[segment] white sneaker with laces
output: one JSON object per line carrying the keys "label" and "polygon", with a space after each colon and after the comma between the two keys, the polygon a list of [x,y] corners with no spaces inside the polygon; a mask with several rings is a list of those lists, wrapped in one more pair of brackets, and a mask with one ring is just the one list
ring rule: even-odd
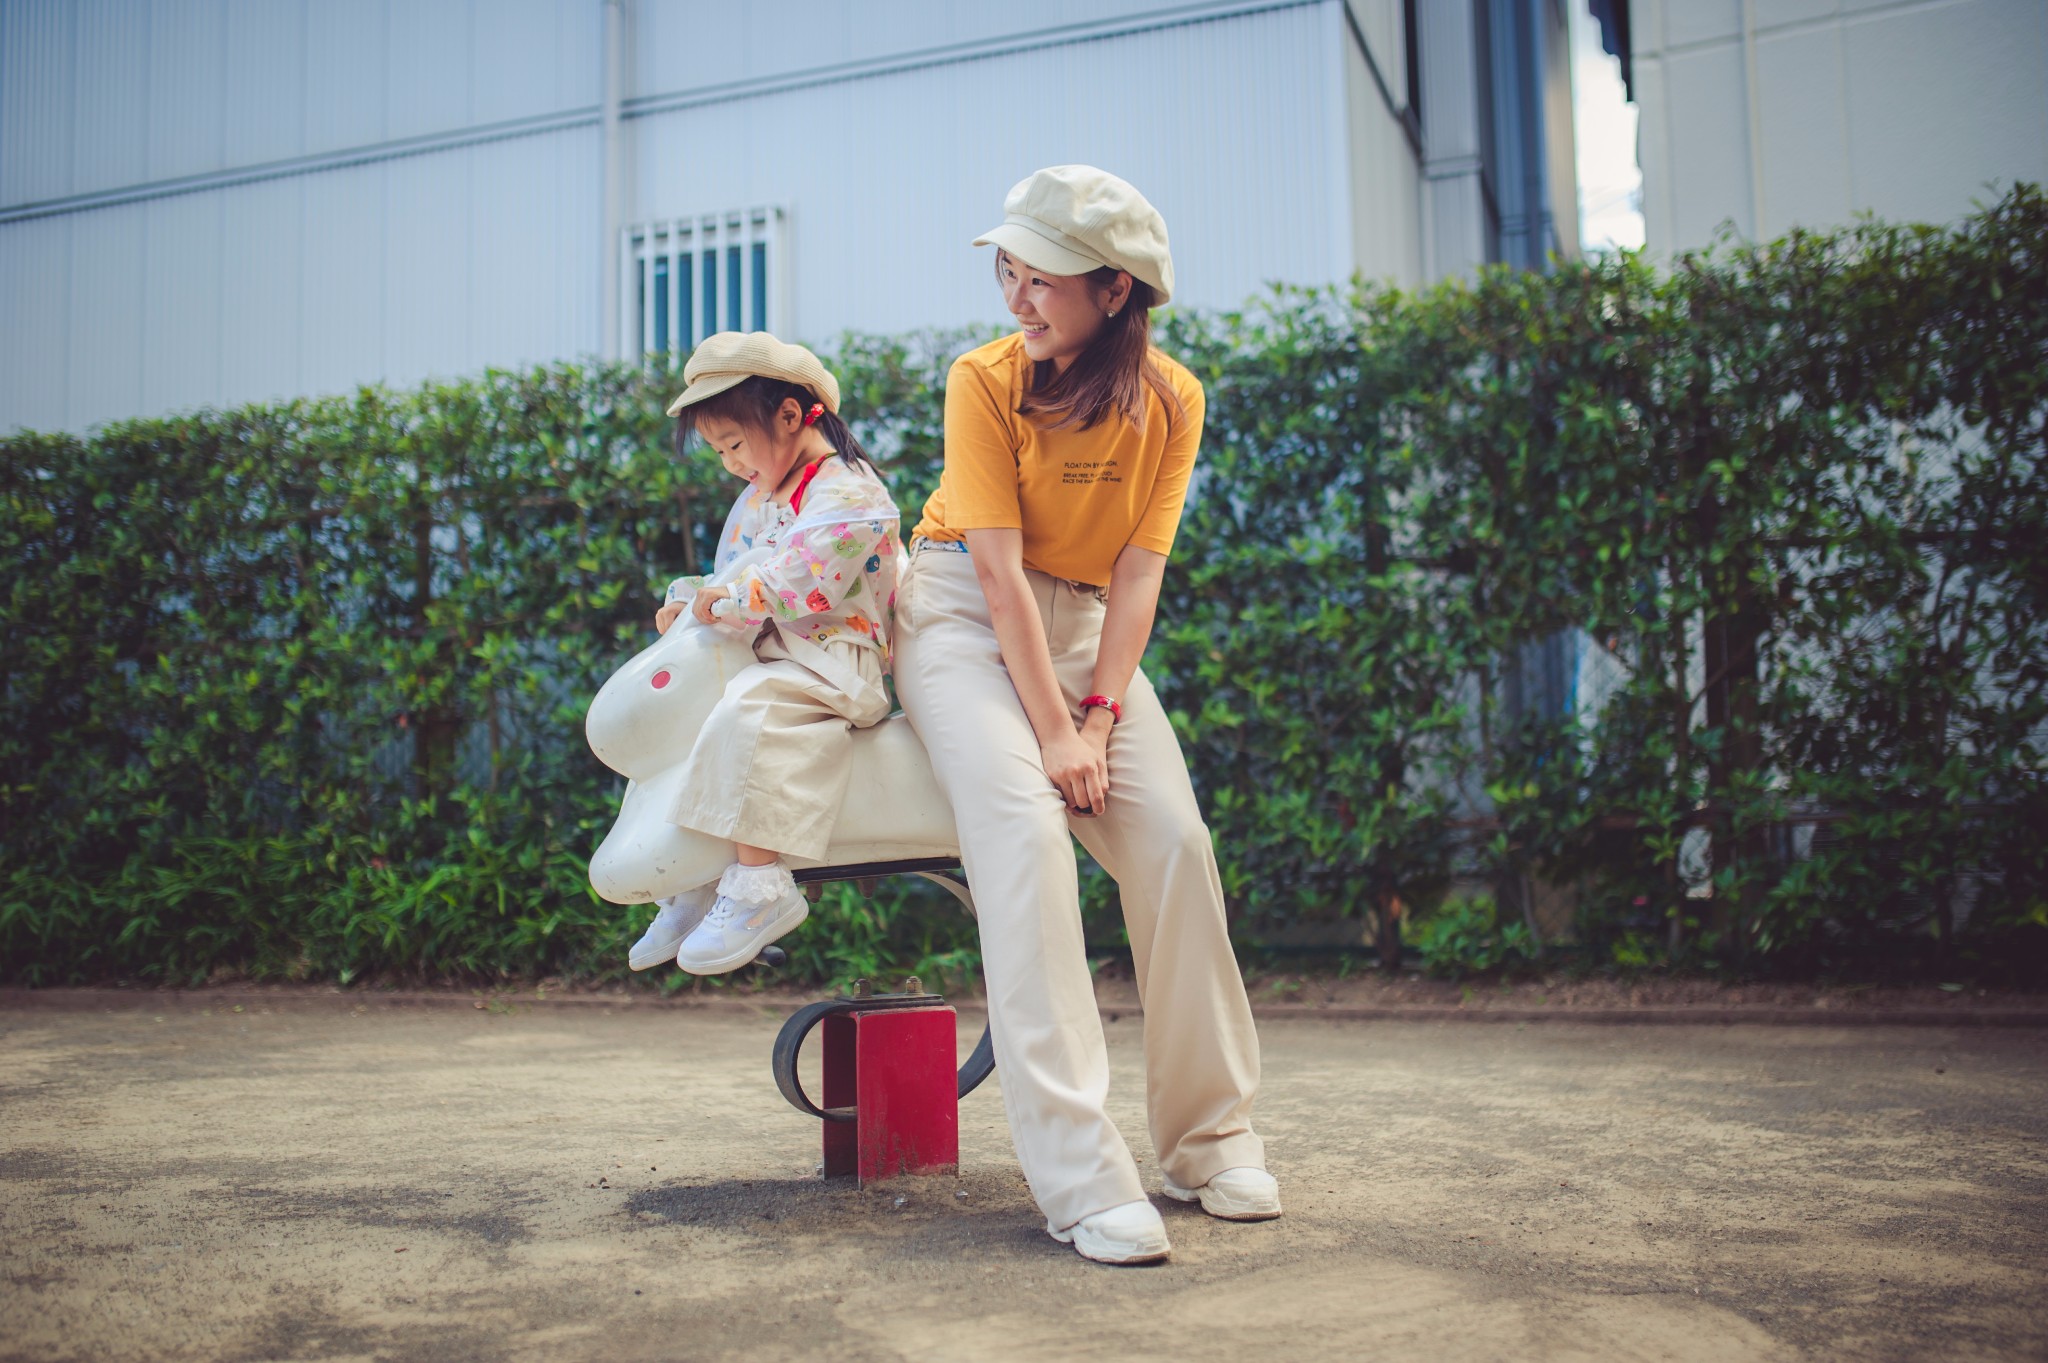
{"label": "white sneaker with laces", "polygon": [[695,975],[725,974],[752,961],[762,949],[802,924],[808,916],[808,900],[796,885],[786,865],[779,860],[762,867],[731,865],[718,883],[716,901],[702,920],[683,938],[676,955],[678,966]]}
{"label": "white sneaker with laces", "polygon": [[675,960],[681,942],[709,911],[716,896],[716,885],[707,885],[697,889],[656,901],[659,911],[645,932],[629,951],[629,966],[635,971],[643,971]]}
{"label": "white sneaker with laces", "polygon": [[1162,1220],[1149,1200],[1141,1199],[1091,1214],[1064,1231],[1048,1224],[1047,1231],[1056,1241],[1072,1244],[1082,1256],[1098,1262],[1121,1265],[1155,1262],[1167,1259],[1171,1251]]}
{"label": "white sneaker with laces", "polygon": [[1161,1189],[1165,1196],[1184,1202],[1199,1202],[1203,1210],[1212,1216],[1227,1220],[1252,1221],[1278,1218],[1282,1212],[1277,1181],[1263,1169],[1242,1165],[1223,1171],[1195,1190],[1184,1188],[1167,1179]]}

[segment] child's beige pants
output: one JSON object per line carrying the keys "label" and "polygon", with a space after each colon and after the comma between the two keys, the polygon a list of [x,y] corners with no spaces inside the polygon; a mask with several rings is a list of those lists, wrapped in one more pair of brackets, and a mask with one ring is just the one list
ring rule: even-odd
{"label": "child's beige pants", "polygon": [[[1214,852],[1171,724],[1142,673],[1133,680],[1108,749],[1110,796],[1106,815],[1072,818],[1041,764],[1040,747],[1002,660],[985,599],[967,553],[924,548],[913,555],[898,593],[895,675],[898,694],[953,808],[979,921],[997,1074],[1023,1172],[1051,1225],[1062,1230],[1090,1214],[1146,1196],[1133,1157],[1103,1108],[1109,1079],[1106,1049],[1084,947],[1073,835],[1118,881],[1143,1007],[1149,1124],[1163,1173],[1180,1186],[1197,1187],[1228,1167],[1264,1165],[1263,1145],[1248,1123],[1260,1066],[1256,1033],[1228,935]],[[1073,714],[1090,689],[1105,609],[1097,589],[1028,573],[1056,673]]]}
{"label": "child's beige pants", "polygon": [[755,644],[756,663],[735,676],[710,714],[688,758],[671,823],[716,837],[810,860],[824,856],[850,779],[851,732],[877,723],[890,713],[880,655],[870,646],[849,641],[812,642],[788,638],[771,625]]}

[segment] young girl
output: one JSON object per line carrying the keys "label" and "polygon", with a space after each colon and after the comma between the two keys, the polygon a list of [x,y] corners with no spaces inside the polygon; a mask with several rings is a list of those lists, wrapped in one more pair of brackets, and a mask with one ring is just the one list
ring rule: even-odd
{"label": "young girl", "polygon": [[654,623],[664,634],[686,610],[700,623],[747,634],[758,661],[730,681],[692,749],[672,823],[735,843],[735,858],[711,896],[700,891],[670,898],[631,955],[636,969],[673,955],[683,970],[702,975],[734,971],[805,920],[809,906],[782,857],[822,857],[848,783],[851,730],[876,724],[890,713],[885,685],[900,550],[898,508],[840,415],[838,383],[811,352],[763,333],[726,332],[705,339],[685,366],[686,391],[670,405],[680,455],[693,431],[716,451],[727,470],[748,484],[727,519],[712,577],[684,577],[671,584]]}

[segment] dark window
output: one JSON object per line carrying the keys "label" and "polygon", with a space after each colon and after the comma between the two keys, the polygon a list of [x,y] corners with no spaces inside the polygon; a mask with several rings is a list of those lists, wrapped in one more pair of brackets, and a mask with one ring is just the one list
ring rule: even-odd
{"label": "dark window", "polygon": [[688,350],[694,346],[694,338],[691,333],[691,322],[694,315],[694,291],[693,254],[683,253],[677,257],[678,280],[680,287],[677,328],[679,349]]}
{"label": "dark window", "polygon": [[744,303],[742,266],[743,260],[741,248],[736,245],[727,247],[727,329],[740,332],[743,328],[742,308]]}
{"label": "dark window", "polygon": [[[645,347],[649,354],[686,353],[707,336],[725,330],[741,330],[750,323],[755,330],[767,329],[769,316],[769,243],[734,239],[739,232],[714,228],[716,240],[707,241],[697,234],[650,230],[635,238],[631,297],[621,298],[625,326],[631,326],[629,348]],[[676,249],[690,241],[700,248],[690,251]]]}
{"label": "dark window", "polygon": [[655,259],[653,289],[653,351],[664,352],[670,348],[670,262],[666,256]]}
{"label": "dark window", "polygon": [[753,270],[752,310],[754,330],[767,330],[767,252],[765,243],[756,243],[751,246]]}
{"label": "dark window", "polygon": [[704,333],[707,337],[719,330],[717,305],[718,281],[718,263],[716,250],[701,253],[703,291],[702,310]]}
{"label": "dark window", "polygon": [[635,295],[637,302],[637,308],[633,320],[634,329],[633,334],[638,337],[644,337],[646,332],[647,286],[647,262],[643,259],[636,261],[636,284]]}
{"label": "dark window", "polygon": [[1417,0],[1403,0],[1403,24],[1407,94],[1407,111],[1416,129],[1421,127],[1422,108],[1417,27]]}

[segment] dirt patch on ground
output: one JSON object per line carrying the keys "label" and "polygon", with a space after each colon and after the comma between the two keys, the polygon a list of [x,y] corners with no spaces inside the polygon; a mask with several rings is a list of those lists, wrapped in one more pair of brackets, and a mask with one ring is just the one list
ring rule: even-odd
{"label": "dirt patch on ground", "polygon": [[[483,1009],[0,1011],[0,1358],[46,1360],[637,1359],[1058,1360],[2039,1358],[2048,1353],[2048,1036],[2030,1029],[1515,1026],[1268,1020],[1261,1121],[1289,1208],[1276,1223],[1231,1226],[1169,1203],[1174,1262],[1142,1271],[1093,1267],[1046,1237],[1019,1178],[992,1088],[962,1105],[963,1174],[861,1190],[816,1178],[818,1127],[780,1102],[766,1068],[779,1010],[557,1009],[496,1002]],[[1115,1112],[1156,1186],[1140,1108],[1140,1024],[1112,1022]]]}

